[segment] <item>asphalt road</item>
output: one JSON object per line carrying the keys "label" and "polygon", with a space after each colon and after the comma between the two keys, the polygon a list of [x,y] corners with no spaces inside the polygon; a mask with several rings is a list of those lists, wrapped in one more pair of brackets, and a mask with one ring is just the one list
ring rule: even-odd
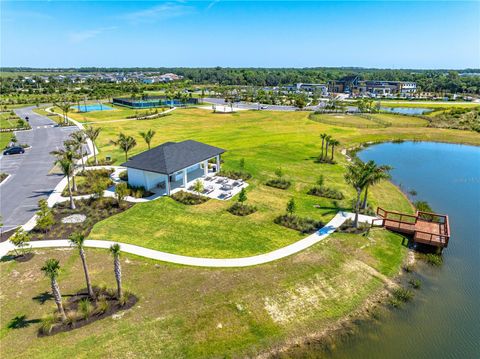
{"label": "asphalt road", "polygon": [[[247,109],[258,110],[260,105],[260,107],[266,106],[267,108],[260,110],[275,111],[295,111],[298,109],[293,106],[276,105],[258,104],[254,103],[238,102],[234,102],[233,106],[238,108]],[[220,98],[203,98],[203,101],[206,102],[215,104],[220,105],[227,105],[224,99]]]}
{"label": "asphalt road", "polygon": [[38,209],[38,201],[43,198],[47,198],[62,178],[61,174],[49,174],[53,167],[54,157],[50,155],[51,151],[62,147],[64,141],[77,127],[56,127],[54,122],[47,117],[32,112],[33,106],[14,110],[16,114],[22,118],[28,117],[32,129],[25,131],[17,131],[16,135],[20,144],[28,143],[32,148],[26,150],[24,154],[4,156],[2,151],[0,158],[0,171],[11,175],[6,181],[0,185],[0,212],[4,226],[4,231],[26,223],[33,216]]}

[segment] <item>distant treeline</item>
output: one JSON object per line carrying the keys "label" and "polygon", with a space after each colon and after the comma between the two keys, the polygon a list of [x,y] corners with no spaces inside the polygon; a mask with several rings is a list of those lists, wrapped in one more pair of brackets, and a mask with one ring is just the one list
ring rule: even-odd
{"label": "distant treeline", "polygon": [[[184,78],[194,84],[246,85],[255,86],[274,86],[298,83],[323,83],[350,75],[358,75],[360,79],[367,80],[410,81],[415,81],[421,91],[432,92],[465,93],[480,94],[480,75],[480,69],[450,70],[377,69],[357,68],[225,68],[221,67],[207,68],[187,68],[183,67],[163,68],[106,68],[84,67],[86,68],[52,69],[14,68],[2,68],[1,72],[19,72],[23,75],[27,72],[48,74],[69,73],[117,72],[130,72],[137,71],[148,72],[173,73],[184,76]],[[470,76],[460,76],[460,74],[473,74]]]}

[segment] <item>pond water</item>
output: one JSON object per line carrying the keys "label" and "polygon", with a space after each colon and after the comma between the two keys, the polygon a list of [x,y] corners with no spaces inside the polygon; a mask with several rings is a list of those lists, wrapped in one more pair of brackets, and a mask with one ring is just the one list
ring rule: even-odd
{"label": "pond water", "polygon": [[427,201],[436,212],[450,215],[451,237],[449,245],[443,252],[444,263],[438,268],[419,262],[415,274],[422,282],[421,289],[415,291],[415,299],[400,309],[395,309],[379,321],[364,324],[359,327],[358,334],[344,340],[328,356],[336,358],[480,358],[480,151],[480,147],[449,144],[418,142],[406,142],[397,144],[389,143],[372,146],[359,153],[361,160],[373,160],[381,164],[387,164],[394,167],[392,172],[393,182],[402,187],[406,191],[414,189],[418,192],[414,199]]}
{"label": "pond water", "polygon": [[383,111],[400,114],[409,115],[420,115],[433,111],[432,109],[427,108],[407,107],[380,107],[380,110]]}

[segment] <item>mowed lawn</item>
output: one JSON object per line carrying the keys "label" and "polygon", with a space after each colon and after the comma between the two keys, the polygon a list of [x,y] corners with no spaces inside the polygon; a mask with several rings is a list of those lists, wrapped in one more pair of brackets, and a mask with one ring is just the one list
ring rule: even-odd
{"label": "mowed lawn", "polygon": [[[139,116],[147,114],[149,110],[139,110],[127,108],[128,107],[117,106],[110,103],[103,104],[113,109],[108,110],[85,112],[78,112],[75,105],[73,110],[69,114],[68,116],[80,122],[87,124],[90,122],[98,122],[115,120],[126,119],[130,116],[140,115]],[[57,108],[54,108],[55,112],[61,113],[61,110]],[[158,113],[162,112],[162,108],[158,108]],[[150,115],[152,112],[150,109]],[[80,108],[82,105],[80,103]]]}
{"label": "mowed lawn", "polygon": [[[258,207],[258,213],[242,218],[234,216],[226,211],[235,199],[226,202],[213,200],[198,206],[186,206],[167,198],[136,205],[127,211],[98,223],[91,232],[90,238],[122,241],[176,254],[210,257],[235,257],[261,254],[284,246],[305,237],[297,232],[274,224],[274,218],[284,213],[287,200],[295,198],[298,216],[308,217],[327,222],[341,209],[350,210],[355,193],[343,180],[346,158],[336,151],[337,165],[315,163],[314,159],[320,152],[321,142],[318,134],[325,132],[340,140],[342,147],[348,147],[360,142],[382,140],[423,138],[450,141],[457,139],[479,143],[480,135],[463,131],[411,128],[359,129],[325,125],[308,119],[308,113],[300,112],[293,113],[245,111],[234,114],[213,114],[209,111],[199,109],[177,110],[170,116],[153,120],[112,123],[103,125],[98,143],[102,156],[110,155],[120,164],[125,156],[109,142],[121,132],[132,135],[137,139],[138,145],[129,155],[133,155],[147,149],[137,132],[151,128],[157,131],[153,146],[164,142],[192,139],[225,148],[224,169],[239,169],[240,158],[244,158],[246,170],[253,175],[248,190],[248,201]],[[411,211],[411,206],[398,189],[389,182],[384,182],[371,189],[370,202],[373,208],[380,206],[399,211]],[[344,200],[338,201],[306,195],[307,190],[314,185],[320,174],[324,175],[326,185],[342,191],[345,196]],[[293,184],[287,191],[267,187],[264,183],[275,176],[274,170],[281,167],[285,175]]]}
{"label": "mowed lawn", "polygon": [[430,123],[426,120],[418,117],[412,116],[400,115],[396,115],[384,113],[379,113],[377,114],[370,114],[369,116],[380,120],[388,123],[392,126],[397,127],[407,127],[412,126],[425,127]]}

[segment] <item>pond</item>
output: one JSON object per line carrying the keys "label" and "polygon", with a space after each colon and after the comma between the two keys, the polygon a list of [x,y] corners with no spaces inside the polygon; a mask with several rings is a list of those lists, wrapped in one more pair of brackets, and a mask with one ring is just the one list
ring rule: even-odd
{"label": "pond", "polygon": [[450,144],[419,142],[406,142],[397,144],[389,143],[372,146],[359,153],[359,157],[364,161],[373,160],[379,163],[393,166],[392,180],[406,192],[414,188],[417,193],[413,200],[426,200],[436,212],[450,215],[451,235],[450,246],[443,251],[443,264],[439,267],[433,267],[418,261],[416,275],[422,282],[421,289],[415,291],[415,299],[400,309],[395,309],[379,321],[361,325],[357,334],[343,341],[328,356],[335,358],[477,358],[480,352],[480,236],[480,147]]}
{"label": "pond", "polygon": [[382,107],[384,106],[380,107],[380,110],[383,111],[399,114],[408,115],[420,115],[433,111],[433,109],[416,107]]}

